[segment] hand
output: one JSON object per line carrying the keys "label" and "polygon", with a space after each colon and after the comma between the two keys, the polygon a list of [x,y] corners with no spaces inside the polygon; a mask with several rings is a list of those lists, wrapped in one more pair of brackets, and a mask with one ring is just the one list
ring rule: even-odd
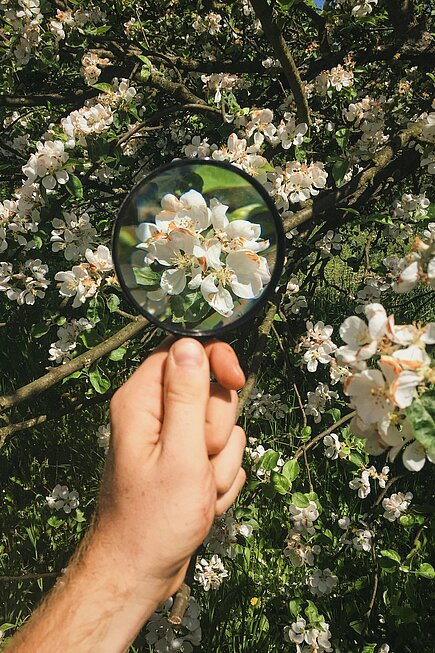
{"label": "hand", "polygon": [[[228,509],[235,499],[246,479],[241,463],[246,441],[244,431],[236,425],[237,389],[244,385],[244,377],[233,350],[226,343],[212,342],[204,346],[194,339],[168,340],[147,359],[113,397],[111,404],[111,442],[102,487],[95,535],[103,545],[110,548],[114,569],[122,569],[123,574],[130,572],[143,587],[161,587],[160,600],[164,600],[178,589],[183,580],[190,557],[206,536],[215,517]],[[210,384],[210,369],[218,382]]]}

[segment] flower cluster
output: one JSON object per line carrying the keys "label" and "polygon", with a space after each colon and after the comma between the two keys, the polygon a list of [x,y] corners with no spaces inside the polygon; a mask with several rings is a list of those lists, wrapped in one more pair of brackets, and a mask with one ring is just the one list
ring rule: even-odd
{"label": "flower cluster", "polygon": [[49,507],[54,510],[62,510],[68,514],[79,505],[79,495],[77,491],[69,491],[68,486],[57,484],[52,491],[46,498]]}
{"label": "flower cluster", "polygon": [[315,569],[313,573],[307,577],[307,583],[311,593],[315,596],[320,596],[331,593],[334,588],[338,583],[338,577],[332,573],[328,567],[323,570],[319,569]]}
{"label": "flower cluster", "polygon": [[295,350],[296,354],[305,349],[302,363],[306,365],[309,372],[316,372],[319,363],[326,364],[330,363],[333,359],[332,354],[336,351],[337,347],[331,340],[331,336],[333,332],[333,327],[329,325],[325,325],[322,321],[318,321],[315,325],[311,321],[307,321],[306,324],[307,331],[306,335],[302,336]]}
{"label": "flower cluster", "polygon": [[85,256],[88,262],[75,266],[69,271],[60,271],[55,276],[55,280],[60,282],[59,289],[60,296],[69,298],[74,297],[72,307],[77,308],[88,299],[96,295],[106,273],[112,270],[113,266],[110,251],[106,246],[100,245],[94,253],[89,248],[85,252]]}
{"label": "flower cluster", "polygon": [[[390,448],[390,460],[394,458],[405,443],[413,439],[404,411],[410,406],[417,394],[417,390],[425,387],[425,383],[430,383],[433,375],[430,358],[425,350],[426,346],[435,343],[435,324],[431,323],[424,327],[411,325],[396,325],[392,314],[389,318],[381,304],[371,304],[366,306],[365,311],[368,323],[355,315],[346,319],[340,328],[340,335],[346,344],[337,350],[336,357],[339,363],[349,366],[353,372],[344,382],[344,393],[350,397],[352,406],[356,409],[357,415],[351,425],[353,432],[358,436],[366,439],[366,450],[370,453],[377,455]],[[413,468],[413,454],[417,455],[418,444],[414,444],[405,451],[403,461],[408,468]],[[366,362],[376,356],[377,369],[369,369]],[[402,428],[399,432],[397,424],[402,424]]]}
{"label": "flower cluster", "polygon": [[170,310],[170,298],[187,290],[198,290],[209,307],[224,317],[230,317],[234,311],[234,300],[257,298],[270,278],[267,259],[257,254],[268,248],[270,242],[261,240],[261,226],[246,220],[229,220],[226,214],[228,208],[213,197],[208,208],[205,198],[197,191],[191,190],[178,197],[167,193],[161,200],[162,211],[155,216],[155,223],[142,223],[136,231],[140,242],[137,247],[144,251],[144,261],[147,267],[134,269],[139,284],[145,271],[150,270],[156,279],[159,287],[157,291],[149,293],[149,299],[164,302],[164,310]]}
{"label": "flower cluster", "polygon": [[284,638],[290,642],[296,644],[296,653],[331,653],[333,649],[330,643],[331,634],[329,628],[329,624],[323,621],[312,627],[308,627],[305,618],[299,617],[297,621],[284,628]]}
{"label": "flower cluster", "polygon": [[291,203],[296,203],[308,200],[312,196],[317,196],[321,189],[325,188],[327,179],[327,175],[323,163],[318,161],[309,163],[297,161],[288,161],[283,168],[279,166],[267,175],[268,181],[266,187],[269,191],[274,199],[279,209],[288,210]]}
{"label": "flower cluster", "polygon": [[235,87],[239,88],[243,86],[243,82],[236,74],[222,73],[214,73],[210,75],[201,75],[201,79],[204,85],[204,90],[208,90],[214,93],[214,102],[218,104],[222,98],[222,92],[229,92]]}
{"label": "flower cluster", "polygon": [[147,633],[146,638],[147,643],[152,646],[156,653],[170,653],[174,651],[180,651],[180,653],[193,653],[193,647],[199,646],[201,639],[201,629],[199,617],[200,609],[198,604],[193,597],[190,597],[189,604],[180,627],[175,629],[168,621],[167,617],[173,602],[172,598],[168,599],[148,620],[146,626]]}
{"label": "flower cluster", "polygon": [[18,65],[23,66],[29,62],[38,46],[41,40],[41,24],[43,20],[43,16],[40,10],[40,0],[17,0],[15,9],[7,9],[5,12],[5,19],[13,28],[19,38],[13,52]]}
{"label": "flower cluster", "polygon": [[317,386],[314,392],[309,391],[307,394],[307,402],[305,405],[305,414],[313,417],[315,423],[320,423],[322,418],[321,416],[327,410],[327,404],[338,397],[337,393],[330,390],[327,384],[321,382]]}
{"label": "flower cluster", "polygon": [[209,13],[204,16],[197,15],[192,25],[193,29],[199,34],[203,34],[206,33],[210,35],[214,35],[221,31],[221,22],[222,18],[220,14],[214,13]]}
{"label": "flower cluster", "polygon": [[408,492],[405,494],[401,492],[397,493],[393,493],[390,497],[383,499],[382,504],[384,511],[383,517],[392,523],[406,513],[413,497],[412,492]]}
{"label": "flower cluster", "polygon": [[82,64],[81,73],[87,85],[91,86],[96,84],[101,74],[101,68],[110,64],[110,59],[99,57],[96,53],[89,52],[82,56],[81,62]]}
{"label": "flower cluster", "polygon": [[341,251],[342,245],[341,246],[342,236],[339,234],[335,234],[333,230],[328,230],[324,236],[320,239],[315,242],[316,248],[320,251],[321,259],[329,258],[340,251]]}
{"label": "flower cluster", "polygon": [[247,418],[255,419],[262,418],[269,420],[280,419],[284,418],[287,412],[287,404],[281,400],[281,393],[272,394],[266,393],[262,390],[254,387],[249,396],[248,402],[245,407],[245,414]]}
{"label": "flower cluster", "polygon": [[362,134],[359,140],[351,147],[349,152],[351,161],[356,163],[360,160],[364,161],[370,159],[377,150],[389,139],[384,133],[385,123],[385,106],[386,98],[383,96],[377,99],[366,96],[366,97],[357,102],[349,104],[348,108],[343,110],[343,115],[346,120],[353,123],[355,127],[360,129]]}
{"label": "flower cluster", "polygon": [[286,541],[286,545],[284,549],[284,555],[288,557],[293,567],[297,568],[306,565],[313,566],[315,561],[313,556],[319,554],[321,550],[320,546],[315,544],[313,545],[308,544],[303,538],[302,534],[298,530],[290,529]]}
{"label": "flower cluster", "polygon": [[202,587],[205,591],[209,591],[211,589],[218,589],[221,585],[225,577],[228,577],[228,572],[225,568],[221,559],[218,555],[214,554],[208,562],[205,558],[197,559],[195,570],[195,579]]}
{"label": "flower cluster", "polygon": [[316,503],[310,499],[308,507],[301,508],[291,503],[289,507],[290,517],[292,520],[295,531],[302,533],[315,534],[314,523],[319,516],[319,512]]}
{"label": "flower cluster", "polygon": [[429,223],[427,227],[423,232],[423,238],[416,237],[409,253],[404,258],[393,257],[385,257],[384,264],[388,267],[393,278],[392,288],[397,293],[404,293],[410,291],[420,282],[426,283],[433,289],[435,289],[435,223]]}
{"label": "flower cluster", "polygon": [[62,141],[58,140],[53,141],[48,140],[43,143],[38,141],[36,153],[32,154],[27,162],[22,169],[27,178],[26,183],[30,185],[37,181],[41,181],[43,187],[47,190],[54,190],[57,184],[63,185],[67,183],[69,176],[68,172],[65,170],[64,165],[68,160],[69,156]]}
{"label": "flower cluster", "polygon": [[336,460],[338,458],[342,459],[347,457],[347,452],[343,450],[346,448],[345,443],[340,441],[336,433],[331,433],[323,437],[323,443],[325,448],[324,455],[328,458],[332,460]]}
{"label": "flower cluster", "polygon": [[96,238],[97,232],[90,222],[90,217],[87,212],[77,216],[74,212],[62,212],[62,218],[53,218],[52,223],[53,229],[51,233],[52,251],[55,252],[63,251],[64,256],[67,261],[74,261],[80,259],[90,247]]}
{"label": "flower cluster", "polygon": [[[35,246],[32,238],[28,240],[30,234],[37,232],[40,219],[40,214],[38,210],[34,209],[29,213],[23,211],[23,203],[16,200],[4,200],[0,205],[0,253],[6,250],[9,246],[8,238],[13,240],[17,244],[27,250]],[[20,208],[24,213],[20,214]]]}
{"label": "flower cluster", "polygon": [[48,266],[42,263],[41,259],[30,259],[19,265],[19,271],[14,273],[12,263],[0,262],[0,292],[5,292],[7,297],[11,300],[16,302],[20,305],[33,305],[36,299],[44,299],[46,290],[51,282],[45,278],[48,271]]}
{"label": "flower cluster", "polygon": [[353,86],[354,80],[354,76],[353,72],[340,64],[329,70],[323,70],[315,79],[312,85],[308,85],[308,93],[313,89],[320,95],[326,95],[328,89],[333,89],[339,93],[343,88],[347,88]]}
{"label": "flower cluster", "polygon": [[384,466],[379,474],[374,466],[370,466],[369,468],[363,468],[361,471],[361,476],[357,476],[349,482],[349,487],[358,492],[359,498],[363,499],[367,497],[371,491],[370,479],[374,479],[378,480],[379,485],[381,488],[385,488],[386,481],[388,480],[389,466]]}
{"label": "flower cluster", "polygon": [[81,145],[86,147],[88,144],[87,140],[94,135],[98,135],[103,133],[108,130],[113,121],[112,112],[109,106],[103,106],[100,102],[92,105],[83,107],[70,113],[66,118],[62,118],[61,125],[63,132],[67,135],[69,139],[67,143],[67,147],[74,147],[76,141]]}
{"label": "flower cluster", "polygon": [[85,318],[81,318],[79,319],[73,319],[60,327],[57,331],[58,341],[51,343],[49,351],[49,360],[53,361],[57,364],[63,363],[71,359],[74,351],[77,346],[77,337],[84,331],[92,328],[93,325]]}
{"label": "flower cluster", "polygon": [[427,212],[430,205],[429,199],[423,193],[416,195],[406,193],[402,195],[400,200],[395,200],[393,204],[393,209],[392,214],[393,224],[386,227],[385,234],[394,238],[406,238],[412,235],[414,226],[416,222],[427,216]]}
{"label": "flower cluster", "polygon": [[246,538],[251,536],[253,529],[251,525],[238,522],[233,515],[233,510],[231,509],[219,517],[215,518],[211,529],[204,543],[206,544],[211,552],[220,556],[234,558],[236,552],[235,547],[239,536]]}

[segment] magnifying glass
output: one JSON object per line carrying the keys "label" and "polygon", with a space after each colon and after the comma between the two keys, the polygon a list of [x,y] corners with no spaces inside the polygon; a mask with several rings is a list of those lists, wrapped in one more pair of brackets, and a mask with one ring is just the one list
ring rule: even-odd
{"label": "magnifying glass", "polygon": [[276,287],[283,268],[285,241],[282,223],[273,201],[260,183],[239,168],[228,163],[205,159],[201,160],[179,159],[156,170],[137,184],[122,204],[114,227],[112,249],[115,270],[121,287],[131,302],[149,321],[174,334],[197,337],[215,337],[244,324],[260,310]]}

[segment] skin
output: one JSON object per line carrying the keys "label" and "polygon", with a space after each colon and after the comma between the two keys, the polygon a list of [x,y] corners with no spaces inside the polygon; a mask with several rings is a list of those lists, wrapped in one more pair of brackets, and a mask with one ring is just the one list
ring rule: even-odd
{"label": "skin", "polygon": [[[244,431],[236,425],[237,390],[243,386],[245,379],[232,348],[225,343],[213,341],[203,345],[189,337],[179,340],[167,339],[134,373],[116,393],[111,402],[112,436],[100,493],[98,511],[92,527],[55,587],[6,649],[6,653],[104,653],[119,653],[126,650],[144,623],[160,603],[176,592],[184,578],[190,558],[206,536],[215,517],[230,508],[246,479],[241,463],[246,441]],[[210,371],[217,381],[210,383]]]}

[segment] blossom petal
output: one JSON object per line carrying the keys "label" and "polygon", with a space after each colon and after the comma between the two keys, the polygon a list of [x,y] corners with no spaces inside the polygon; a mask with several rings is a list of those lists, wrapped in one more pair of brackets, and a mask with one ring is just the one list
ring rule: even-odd
{"label": "blossom petal", "polygon": [[170,295],[177,295],[181,293],[184,289],[186,285],[186,275],[184,269],[170,269],[164,271],[161,278],[160,285],[162,289],[166,291]]}
{"label": "blossom petal", "polygon": [[408,470],[416,472],[421,470],[425,464],[426,456],[425,450],[421,443],[416,440],[406,448],[403,453],[402,460],[404,465]]}

